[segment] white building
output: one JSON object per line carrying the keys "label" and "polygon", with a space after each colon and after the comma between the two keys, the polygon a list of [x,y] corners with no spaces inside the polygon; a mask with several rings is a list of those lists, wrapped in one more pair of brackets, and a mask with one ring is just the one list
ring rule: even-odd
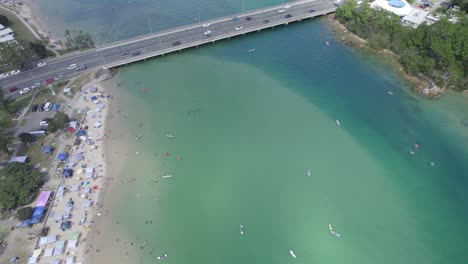
{"label": "white building", "polygon": [[13,32],[10,28],[6,28],[2,25],[0,23],[0,43],[2,43],[9,42],[14,40],[14,36]]}
{"label": "white building", "polygon": [[417,9],[413,9],[413,11],[409,14],[403,17],[402,20],[403,24],[409,25],[410,26],[414,28],[416,28],[421,24],[425,22],[429,14],[429,12],[422,10]]}
{"label": "white building", "polygon": [[377,0],[371,3],[371,8],[379,8],[390,12],[402,17],[409,15],[413,10],[414,9],[409,3],[404,0],[389,0],[391,1],[385,0]]}

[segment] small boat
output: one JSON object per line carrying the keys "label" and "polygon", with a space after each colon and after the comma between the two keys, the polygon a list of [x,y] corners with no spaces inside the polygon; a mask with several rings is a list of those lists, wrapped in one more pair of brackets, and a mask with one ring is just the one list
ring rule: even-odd
{"label": "small boat", "polygon": [[307,169],[307,176],[309,176],[310,178],[311,174],[311,170],[309,169]]}
{"label": "small boat", "polygon": [[431,164],[432,167],[435,166],[435,162],[432,161]]}
{"label": "small boat", "polygon": [[168,255],[166,254],[164,254],[159,256],[158,255],[157,260],[162,260],[168,257]]}
{"label": "small boat", "polygon": [[415,152],[411,150],[408,152],[412,155],[415,155]]}
{"label": "small boat", "polygon": [[342,236],[338,233],[332,230],[331,233],[331,234],[336,237],[340,237]]}
{"label": "small boat", "polygon": [[166,137],[170,138],[174,138],[174,135],[170,134],[166,134]]}
{"label": "small boat", "polygon": [[243,235],[244,233],[244,226],[242,225],[240,225],[240,234]]}
{"label": "small boat", "polygon": [[295,252],[292,250],[289,251],[291,256],[294,258],[296,258]]}
{"label": "small boat", "polygon": [[138,140],[143,136],[140,134],[138,134],[135,139]]}
{"label": "small boat", "polygon": [[330,44],[327,40],[326,45],[329,46],[330,46]]}
{"label": "small boat", "polygon": [[255,49],[249,49],[248,53],[249,52],[255,52]]}
{"label": "small boat", "polygon": [[171,178],[174,176],[172,175],[163,175],[162,178]]}
{"label": "small boat", "polygon": [[388,90],[388,94],[393,96],[395,94],[393,92],[389,91]]}
{"label": "small boat", "polygon": [[339,127],[340,126],[340,122],[337,118],[336,123]]}
{"label": "small boat", "polygon": [[333,226],[330,224],[329,223],[328,227],[331,232],[333,230]]}

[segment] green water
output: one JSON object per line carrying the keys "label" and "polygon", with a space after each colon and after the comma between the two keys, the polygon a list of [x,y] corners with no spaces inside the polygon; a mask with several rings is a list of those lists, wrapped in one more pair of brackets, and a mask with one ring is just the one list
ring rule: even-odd
{"label": "green water", "polygon": [[[113,160],[126,168],[112,176],[126,183],[116,186],[106,203],[110,210],[107,230],[102,232],[106,244],[96,263],[154,263],[157,255],[168,254],[167,263],[464,263],[468,258],[467,191],[468,150],[466,146],[468,109],[466,98],[451,94],[437,101],[426,100],[412,94],[391,67],[371,56],[353,52],[333,40],[324,21],[315,21],[233,40],[121,68],[114,82],[125,80],[125,86],[113,89],[118,93],[119,109],[111,123],[115,151],[119,151],[119,160]],[[118,235],[135,244],[113,243]],[[338,239],[330,234],[328,223],[342,236]],[[239,233],[240,224],[245,225],[245,235]],[[296,252],[296,260],[289,255],[290,248]],[[144,136],[138,142],[134,139],[139,132]],[[313,172],[311,178],[305,174],[308,168]],[[165,174],[172,174],[173,178],[161,179]],[[330,48],[325,45],[326,40],[332,41]],[[256,48],[256,52],[248,53],[249,48]],[[334,124],[338,118],[342,126]]]}

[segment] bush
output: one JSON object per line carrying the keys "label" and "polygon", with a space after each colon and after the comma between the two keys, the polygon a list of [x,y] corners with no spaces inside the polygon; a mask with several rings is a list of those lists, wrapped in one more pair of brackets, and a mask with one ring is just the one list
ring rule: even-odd
{"label": "bush", "polygon": [[20,135],[19,133],[19,138],[21,142],[27,144],[32,143],[36,141],[35,137],[29,133],[21,133]]}
{"label": "bush", "polygon": [[16,218],[21,221],[23,221],[27,220],[31,218],[35,208],[27,206],[29,207],[24,207],[19,209],[16,214]]}
{"label": "bush", "polygon": [[0,15],[0,24],[6,27],[10,25],[10,23],[7,17],[3,15]]}
{"label": "bush", "polygon": [[68,115],[65,114],[61,112],[57,112],[57,114],[52,118],[47,119],[48,125],[48,130],[52,133],[54,133],[62,129],[64,129],[68,127],[69,119]]}
{"label": "bush", "polygon": [[29,44],[31,49],[41,58],[45,58],[47,55],[47,51],[46,47],[42,44],[40,43],[36,43],[30,42]]}
{"label": "bush", "polygon": [[38,189],[43,181],[43,175],[29,165],[22,163],[14,162],[6,165],[0,172],[0,208],[5,209],[12,209],[28,203],[32,198],[33,193]]}

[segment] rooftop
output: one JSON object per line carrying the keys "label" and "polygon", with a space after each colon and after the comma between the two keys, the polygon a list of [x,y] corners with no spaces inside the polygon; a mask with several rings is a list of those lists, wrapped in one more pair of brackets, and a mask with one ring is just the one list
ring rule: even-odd
{"label": "rooftop", "polygon": [[409,15],[412,12],[413,8],[405,1],[407,0],[389,0],[391,1],[383,0],[377,0],[371,3],[371,8],[380,8],[393,13],[401,17]]}

